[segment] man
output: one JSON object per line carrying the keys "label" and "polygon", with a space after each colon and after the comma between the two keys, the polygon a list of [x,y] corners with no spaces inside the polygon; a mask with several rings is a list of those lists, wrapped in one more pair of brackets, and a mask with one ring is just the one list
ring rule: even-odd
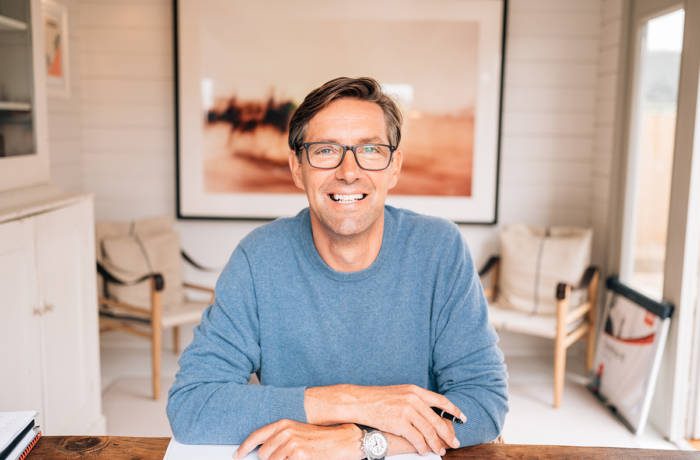
{"label": "man", "polygon": [[[277,220],[254,231],[242,240],[217,282],[215,303],[205,312],[193,340],[180,359],[180,370],[170,392],[167,411],[175,438],[186,443],[240,444],[236,458],[241,458],[258,446],[260,459],[371,459],[411,452],[444,454],[445,449],[491,441],[499,435],[507,410],[506,373],[496,336],[487,320],[487,310],[479,279],[459,230],[453,223],[384,205],[387,193],[398,181],[403,158],[399,146],[401,119],[399,109],[372,78],[337,78],[311,92],[290,119],[289,163],[295,184],[305,192],[310,206],[294,217]],[[432,406],[466,420],[458,425],[437,415]],[[261,385],[247,385],[252,372],[258,375]]]}

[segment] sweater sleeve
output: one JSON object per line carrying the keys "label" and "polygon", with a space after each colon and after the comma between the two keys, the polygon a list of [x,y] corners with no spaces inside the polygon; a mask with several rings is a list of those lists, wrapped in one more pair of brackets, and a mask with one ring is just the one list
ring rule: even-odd
{"label": "sweater sleeve", "polygon": [[259,324],[254,285],[249,262],[244,250],[238,246],[217,282],[214,303],[204,313],[200,324],[195,328],[193,341],[184,351],[179,361],[180,368],[168,396],[167,413],[174,436],[180,442],[194,444],[239,444],[254,430],[281,419],[290,419],[306,422],[304,406],[304,387],[287,388],[264,385],[248,385],[250,375],[260,369],[261,357],[259,342]]}
{"label": "sweater sleeve", "polygon": [[498,339],[488,320],[487,305],[478,276],[465,243],[458,231],[451,244],[445,246],[449,249],[443,258],[435,292],[435,338],[433,348],[433,374],[437,384],[438,391],[460,408],[467,418],[467,423],[455,426],[456,434],[462,446],[474,445],[494,440],[501,432],[508,408],[507,395],[507,376],[503,355],[497,345]]}

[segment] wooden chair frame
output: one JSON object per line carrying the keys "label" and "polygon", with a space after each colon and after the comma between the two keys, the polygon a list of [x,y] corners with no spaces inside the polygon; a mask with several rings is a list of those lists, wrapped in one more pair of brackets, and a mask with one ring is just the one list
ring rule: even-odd
{"label": "wooden chair frame", "polygon": [[[97,271],[104,281],[125,286],[134,285],[150,279],[150,309],[118,301],[108,298],[105,292],[98,296],[98,301],[100,321],[100,332],[119,330],[151,340],[152,375],[152,396],[155,401],[160,397],[160,386],[162,343],[163,328],[161,323],[163,308],[161,294],[165,286],[165,281],[161,273],[149,273],[132,280],[125,280],[111,272],[101,263],[97,261]],[[193,283],[183,282],[184,288],[210,294],[210,303],[214,301],[214,289]],[[195,268],[202,271],[217,271],[202,266],[194,261],[191,257],[181,250],[181,255],[183,259]],[[179,326],[172,326],[173,332],[173,349],[175,353],[179,353]]]}
{"label": "wooden chair frame", "polygon": [[[556,408],[560,407],[564,385],[567,349],[578,340],[585,336],[587,341],[586,358],[587,371],[592,371],[595,355],[595,342],[597,326],[597,300],[600,272],[595,266],[589,266],[585,271],[578,285],[574,286],[563,282],[558,283],[556,289],[556,327],[554,343],[554,372],[553,405]],[[489,302],[494,302],[498,295],[498,284],[500,268],[500,256],[491,256],[479,273],[482,283],[486,277],[490,277],[490,283],[484,283],[484,292]],[[574,307],[570,305],[573,291],[582,291],[587,294],[586,299],[582,304]],[[583,317],[583,321],[574,329],[570,330],[573,324],[579,322]]]}

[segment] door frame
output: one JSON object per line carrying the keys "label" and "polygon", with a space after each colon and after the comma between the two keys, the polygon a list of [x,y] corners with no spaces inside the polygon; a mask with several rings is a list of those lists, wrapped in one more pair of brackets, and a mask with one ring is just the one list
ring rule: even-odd
{"label": "door frame", "polygon": [[696,335],[693,329],[697,305],[695,296],[698,291],[698,255],[700,251],[700,122],[698,92],[700,81],[700,2],[693,0],[633,0],[625,3],[627,21],[623,29],[621,60],[626,63],[618,87],[621,95],[620,120],[617,143],[620,155],[613,167],[611,190],[618,196],[610,210],[610,239],[615,242],[609,256],[608,267],[621,269],[625,220],[629,217],[625,202],[632,184],[628,183],[628,169],[630,162],[631,105],[636,94],[637,82],[625,87],[625,82],[637,77],[635,70],[638,63],[640,35],[638,29],[641,22],[679,7],[685,9],[685,22],[679,80],[676,124],[665,262],[663,297],[676,306],[660,371],[649,420],[672,442],[680,443],[691,434],[694,415],[700,416],[700,407],[695,406],[695,414],[688,403],[700,403],[690,382],[691,376],[697,379],[700,369],[693,362],[693,340],[700,340],[700,332]]}

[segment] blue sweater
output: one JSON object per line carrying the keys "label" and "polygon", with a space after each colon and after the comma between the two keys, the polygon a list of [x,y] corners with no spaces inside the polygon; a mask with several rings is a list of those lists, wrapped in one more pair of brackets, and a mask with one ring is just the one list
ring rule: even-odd
{"label": "blue sweater", "polygon": [[[305,422],[304,388],[338,384],[377,385],[414,384],[445,395],[467,415],[467,424],[454,426],[462,446],[492,441],[500,433],[507,410],[506,370],[496,336],[487,319],[487,307],[477,273],[458,228],[453,223],[386,206],[382,249],[373,264],[365,270],[350,273],[336,272],[323,261],[313,243],[308,208],[292,218],[279,219],[249,233],[236,248],[216,285],[215,303],[206,310],[190,344],[182,354],[175,383],[170,390],[167,411],[175,438],[185,443],[239,444],[255,429],[283,418]],[[254,372],[258,375],[261,385],[248,385],[249,375]]]}

